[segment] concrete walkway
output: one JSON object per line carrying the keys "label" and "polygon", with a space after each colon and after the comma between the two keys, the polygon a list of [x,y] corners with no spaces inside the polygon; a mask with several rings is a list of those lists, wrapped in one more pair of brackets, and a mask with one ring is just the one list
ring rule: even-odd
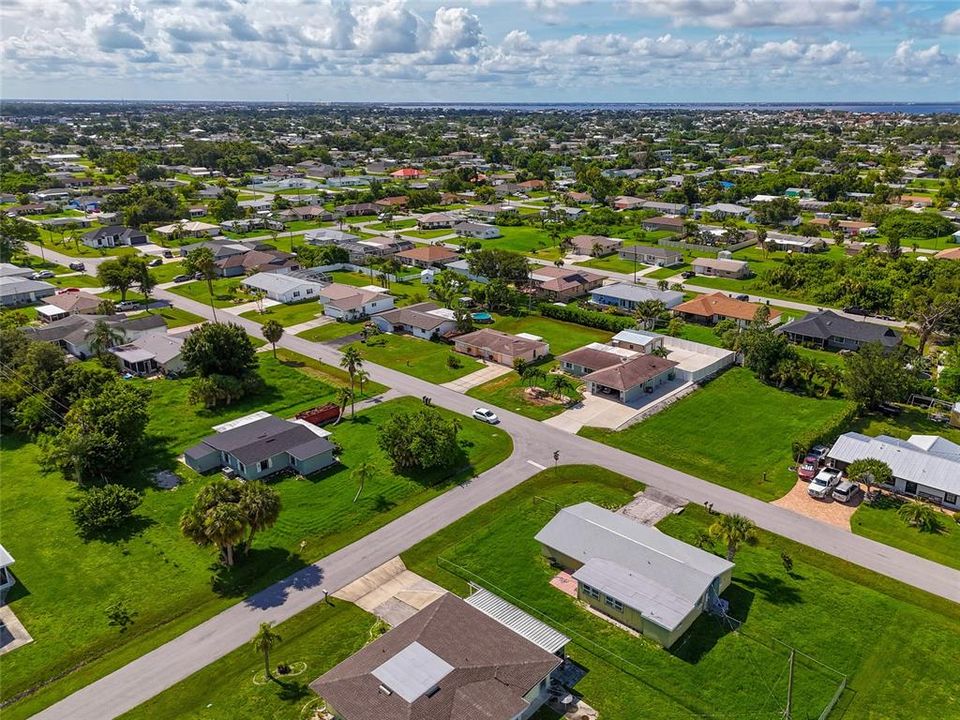
{"label": "concrete walkway", "polygon": [[297,335],[308,330],[312,329],[336,322],[334,318],[323,315],[313,319],[287,327],[284,331],[293,335]]}
{"label": "concrete walkway", "polygon": [[[253,301],[233,306],[221,308],[225,312],[234,315],[240,315],[246,312],[255,311],[261,308],[265,309],[283,304],[278,301],[268,298],[263,298],[261,302]],[[319,305],[318,310],[319,313]]]}
{"label": "concrete walkway", "polygon": [[458,379],[441,384],[442,386],[460,393],[464,393],[473,388],[511,372],[512,368],[502,365],[494,363],[485,363],[485,367]]}

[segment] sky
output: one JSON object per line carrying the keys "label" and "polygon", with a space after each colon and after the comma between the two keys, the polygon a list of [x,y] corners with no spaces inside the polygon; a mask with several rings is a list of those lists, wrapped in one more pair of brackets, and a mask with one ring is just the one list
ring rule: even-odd
{"label": "sky", "polygon": [[749,102],[960,101],[960,0],[489,0],[434,2],[423,0],[1,0],[0,5],[0,98],[66,99],[429,102]]}

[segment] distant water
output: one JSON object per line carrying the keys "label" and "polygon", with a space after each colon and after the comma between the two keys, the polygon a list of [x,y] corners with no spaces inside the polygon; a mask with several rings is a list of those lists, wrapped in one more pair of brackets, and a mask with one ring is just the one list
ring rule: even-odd
{"label": "distant water", "polygon": [[387,107],[461,110],[518,111],[524,112],[558,110],[574,112],[599,110],[614,111],[669,111],[673,110],[696,111],[751,110],[776,112],[790,110],[822,110],[844,112],[874,113],[933,114],[945,113],[960,114],[960,102],[920,103],[888,102],[820,103],[453,103],[455,102],[411,103],[368,103]]}

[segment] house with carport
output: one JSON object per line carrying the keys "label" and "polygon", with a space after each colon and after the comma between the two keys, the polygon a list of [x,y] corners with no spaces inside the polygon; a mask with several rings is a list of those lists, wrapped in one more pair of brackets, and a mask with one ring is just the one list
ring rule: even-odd
{"label": "house with carport", "polygon": [[382,332],[402,334],[408,334],[427,340],[435,339],[446,336],[456,331],[457,324],[454,312],[448,308],[443,308],[432,302],[423,302],[375,314],[371,319]]}
{"label": "house with carport", "polygon": [[526,362],[534,362],[550,355],[550,346],[539,337],[524,333],[513,335],[489,328],[484,328],[455,338],[454,345],[456,351],[470,356],[508,366],[512,366],[515,360],[520,359]]}
{"label": "house with carport", "polygon": [[625,404],[629,404],[639,401],[647,394],[652,393],[663,384],[675,380],[677,376],[675,369],[678,363],[655,355],[636,355],[625,360],[618,360],[606,367],[594,371],[582,377],[591,394],[610,397]]}

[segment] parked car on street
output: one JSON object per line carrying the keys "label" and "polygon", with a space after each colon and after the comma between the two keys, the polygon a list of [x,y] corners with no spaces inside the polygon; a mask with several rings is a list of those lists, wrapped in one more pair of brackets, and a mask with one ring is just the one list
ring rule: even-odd
{"label": "parked car on street", "polygon": [[749,295],[745,294],[738,294],[734,296],[737,300],[746,302],[749,301]]}
{"label": "parked car on street", "polygon": [[841,471],[831,468],[824,468],[812,479],[808,488],[808,494],[812,497],[822,499],[829,497],[834,488],[840,483],[841,477]]}
{"label": "parked car on street", "polygon": [[82,262],[71,262],[68,266],[70,270],[79,271],[85,271],[85,264]]}
{"label": "parked car on street", "polygon": [[127,311],[139,309],[142,305],[138,302],[133,300],[127,300],[116,303],[115,308],[119,311]]}
{"label": "parked car on street", "polygon": [[47,270],[41,270],[43,271],[34,272],[31,277],[35,280],[39,280],[46,279],[54,277],[54,272]]}
{"label": "parked car on street", "polygon": [[865,309],[858,306],[848,306],[843,308],[843,312],[848,314],[861,316],[866,317],[870,315],[869,311]]}
{"label": "parked car on street", "polygon": [[859,484],[847,480],[842,480],[832,492],[833,499],[842,503],[848,503],[854,500],[860,491]]}
{"label": "parked car on street", "polygon": [[193,279],[193,276],[188,274],[181,274],[173,277],[173,282],[180,283],[189,281]]}
{"label": "parked car on street", "polygon": [[500,422],[498,416],[490,410],[485,408],[480,407],[473,411],[472,416],[476,419],[491,424],[497,424]]}
{"label": "parked car on street", "polygon": [[689,270],[681,273],[681,277],[684,279],[688,279],[692,278],[696,276],[696,274],[693,270]]}

